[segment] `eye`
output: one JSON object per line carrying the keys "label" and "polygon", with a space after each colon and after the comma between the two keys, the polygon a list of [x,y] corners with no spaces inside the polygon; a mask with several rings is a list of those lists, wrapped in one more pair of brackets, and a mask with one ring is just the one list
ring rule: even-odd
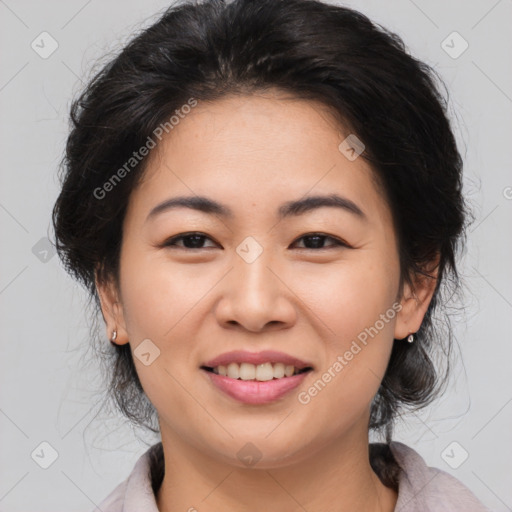
{"label": "eye", "polygon": [[[201,233],[194,232],[192,233],[187,233],[173,237],[167,240],[162,246],[165,247],[173,246],[185,249],[200,249],[204,248],[203,244],[205,240],[211,240],[209,237]],[[184,246],[177,243],[183,241]]]}
{"label": "eye", "polygon": [[[331,236],[320,233],[310,233],[303,236],[296,240],[292,246],[303,240],[305,243],[305,247],[298,247],[301,249],[317,250],[328,249],[334,247],[345,247],[350,248],[349,244],[341,240]],[[172,237],[162,244],[162,247],[175,247],[192,250],[197,249],[204,249],[209,248],[204,246],[204,242],[208,240],[213,242],[211,238],[204,234],[199,232],[190,232]],[[324,246],[324,243],[328,240],[332,241],[331,245]],[[179,243],[183,241],[183,245]]]}
{"label": "eye", "polygon": [[[304,239],[306,247],[298,247],[304,249],[310,249],[317,250],[328,249],[334,247],[340,247],[340,246],[349,248],[350,246],[345,242],[341,240],[331,236],[320,233],[312,233],[301,236],[295,243]],[[326,240],[330,240],[334,243],[332,245],[325,247],[323,245]]]}

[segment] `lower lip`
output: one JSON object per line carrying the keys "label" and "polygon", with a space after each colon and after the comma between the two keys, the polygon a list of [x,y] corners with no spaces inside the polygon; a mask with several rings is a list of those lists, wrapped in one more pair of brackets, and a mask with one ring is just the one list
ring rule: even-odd
{"label": "lower lip", "polygon": [[266,381],[246,381],[239,379],[234,379],[204,370],[201,370],[207,374],[213,384],[219,389],[231,397],[243,403],[259,405],[270,403],[282,397],[300,385],[310,371],[288,377]]}

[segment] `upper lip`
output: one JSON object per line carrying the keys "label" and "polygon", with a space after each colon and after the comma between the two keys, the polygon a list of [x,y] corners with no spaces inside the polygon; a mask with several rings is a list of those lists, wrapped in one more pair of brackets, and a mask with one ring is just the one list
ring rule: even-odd
{"label": "upper lip", "polygon": [[224,353],[208,361],[202,365],[209,368],[214,368],[221,365],[226,366],[233,362],[238,363],[249,363],[255,365],[263,364],[267,362],[274,363],[282,363],[285,365],[292,365],[298,369],[313,367],[310,363],[303,361],[298,358],[282,352],[270,350],[261,351],[256,353],[242,350],[233,351]]}

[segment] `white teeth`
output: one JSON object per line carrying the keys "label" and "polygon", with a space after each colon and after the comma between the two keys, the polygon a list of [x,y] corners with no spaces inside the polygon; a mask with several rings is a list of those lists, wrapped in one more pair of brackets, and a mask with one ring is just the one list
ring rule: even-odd
{"label": "white teeth", "polygon": [[227,367],[227,376],[234,379],[238,379],[239,377],[239,365],[236,363],[230,363]]}
{"label": "white teeth", "polygon": [[256,368],[255,376],[256,380],[261,381],[268,381],[273,379],[274,377],[274,373],[273,368],[271,363],[265,363],[258,365]]}
{"label": "white teeth", "polygon": [[254,365],[247,363],[242,363],[240,366],[239,377],[243,380],[254,380],[256,376],[256,368]]}
{"label": "white teeth", "polygon": [[214,373],[234,379],[248,380],[267,381],[277,378],[289,377],[299,372],[293,365],[285,365],[282,363],[275,363],[273,364],[269,362],[256,365],[248,363],[243,363],[239,364],[233,362],[228,365],[220,365],[212,370]]}
{"label": "white teeth", "polygon": [[273,365],[274,373],[274,377],[276,378],[280,378],[284,377],[285,373],[285,367],[283,363],[276,363]]}

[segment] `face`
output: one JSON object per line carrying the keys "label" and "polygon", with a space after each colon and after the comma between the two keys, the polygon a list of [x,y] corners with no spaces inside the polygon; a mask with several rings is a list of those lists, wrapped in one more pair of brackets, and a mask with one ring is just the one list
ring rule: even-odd
{"label": "face", "polygon": [[[236,453],[250,441],[261,458],[258,467],[277,467],[304,459],[333,445],[366,435],[370,405],[386,369],[394,338],[402,338],[417,330],[429,301],[398,294],[400,273],[397,244],[390,209],[366,161],[338,149],[346,136],[321,104],[268,93],[200,103],[182,119],[152,153],[143,182],[132,193],[124,222],[118,293],[107,286],[98,286],[109,330],[118,329],[117,343],[129,343],[144,391],[158,411],[162,436],[234,465],[244,465]],[[199,209],[165,203],[182,196],[189,198],[203,197],[221,206]],[[295,376],[276,377],[283,368],[266,364],[280,362],[286,366],[312,368]],[[244,351],[211,364],[226,377],[203,368],[216,358],[232,351]],[[314,197],[323,199],[294,208],[286,205]],[[261,379],[272,379],[255,383],[254,369]],[[234,380],[237,368],[245,377]],[[245,364],[223,369],[230,362]],[[326,197],[339,197],[327,204]]]}

